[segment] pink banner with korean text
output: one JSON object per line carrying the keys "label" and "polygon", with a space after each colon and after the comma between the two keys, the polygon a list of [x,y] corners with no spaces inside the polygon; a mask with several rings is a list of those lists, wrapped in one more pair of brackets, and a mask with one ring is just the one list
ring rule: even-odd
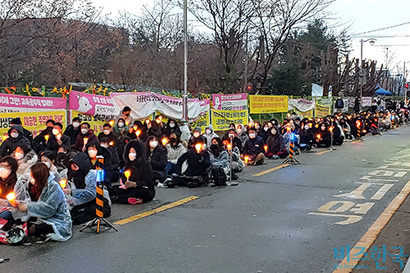
{"label": "pink banner with korean text", "polygon": [[50,111],[55,110],[66,110],[66,99],[62,98],[44,97],[30,96],[26,96],[6,94],[0,94],[0,113],[25,112],[42,111],[46,110]]}
{"label": "pink banner with korean text", "polygon": [[96,95],[75,91],[71,91],[69,98],[69,106],[70,110],[76,111],[87,115],[96,117],[102,120],[108,120],[115,119],[115,117],[119,112],[120,109],[116,110],[114,106],[110,97]]}
{"label": "pink banner with korean text", "polygon": [[247,94],[245,93],[242,93],[238,94],[212,94],[213,108],[215,110],[232,111],[236,111],[247,110]]}

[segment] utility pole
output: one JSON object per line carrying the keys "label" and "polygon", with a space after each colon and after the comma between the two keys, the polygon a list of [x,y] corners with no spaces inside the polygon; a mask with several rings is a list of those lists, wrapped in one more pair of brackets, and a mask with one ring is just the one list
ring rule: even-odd
{"label": "utility pole", "polygon": [[188,106],[187,89],[188,75],[187,75],[188,55],[188,45],[187,24],[187,0],[183,0],[184,2],[184,21],[183,25],[184,31],[184,86],[183,105],[182,109],[183,111],[182,116],[182,120],[187,123],[188,121]]}

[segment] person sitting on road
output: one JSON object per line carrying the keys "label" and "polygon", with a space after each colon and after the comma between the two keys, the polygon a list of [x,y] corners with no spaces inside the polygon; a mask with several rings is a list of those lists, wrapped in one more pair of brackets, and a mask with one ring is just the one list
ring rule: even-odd
{"label": "person sitting on road", "polygon": [[330,147],[331,145],[331,137],[327,123],[323,122],[319,124],[319,129],[317,132],[315,140],[317,147]]}
{"label": "person sitting on road", "polygon": [[333,133],[333,143],[331,144],[338,146],[342,145],[345,138],[343,131],[341,127],[335,117],[331,117],[333,120],[333,125],[331,133]]}
{"label": "person sitting on road", "polygon": [[[173,174],[173,178],[171,181],[167,181],[166,185],[169,187],[174,187],[178,185],[180,186],[197,187],[208,184],[208,175],[209,169],[211,165],[210,156],[207,150],[205,141],[198,137],[193,144],[194,148],[189,150],[178,159],[177,166],[177,173]],[[182,174],[182,166],[186,161],[187,165],[187,169]]]}
{"label": "person sitting on road", "polygon": [[74,117],[72,120],[72,124],[68,125],[65,131],[64,130],[64,135],[67,135],[70,139],[70,145],[67,146],[71,147],[70,146],[75,144],[77,137],[81,130],[80,128],[81,124],[81,119],[78,117]]}
{"label": "person sitting on road", "polygon": [[95,142],[99,140],[92,129],[90,129],[90,124],[84,121],[81,125],[81,130],[77,137],[75,144],[71,147],[75,150],[82,152],[86,152],[86,144],[89,142]]}
{"label": "person sitting on road", "polygon": [[312,147],[314,137],[313,130],[307,122],[304,122],[300,125],[302,125],[301,129],[299,131],[300,141],[299,146],[302,151],[305,150],[306,150],[310,151]]}
{"label": "person sitting on road", "polygon": [[114,146],[109,144],[109,139],[105,137],[102,137],[100,141],[100,145],[101,149],[108,149],[111,155],[111,164],[105,168],[105,175],[110,178],[111,183],[118,182],[119,178],[119,173],[120,159],[117,150]]}
{"label": "person sitting on road", "polygon": [[268,137],[270,136],[270,128],[267,122],[264,122],[261,128],[261,130],[259,130],[258,135],[259,136],[263,139],[264,142],[266,142]]}
{"label": "person sitting on road", "polygon": [[22,146],[17,146],[15,150],[12,154],[11,156],[12,156],[17,160],[18,164],[18,166],[17,175],[26,178],[28,178],[30,173],[30,168],[38,161],[38,157],[34,150],[30,149],[26,146],[24,145],[20,145]]}
{"label": "person sitting on road", "polygon": [[146,159],[145,154],[144,143],[139,140],[130,140],[125,148],[124,154],[125,168],[121,178],[123,185],[119,186],[115,186],[110,190],[111,199],[114,203],[127,204],[127,203],[133,205],[150,201],[155,197],[155,187],[154,185],[152,168],[150,164]]}
{"label": "person sitting on road", "polygon": [[279,132],[279,130],[277,126],[273,126],[270,131],[270,134],[266,142],[267,149],[266,150],[266,157],[275,159],[282,158],[286,158],[288,154],[285,145],[283,137]]}
{"label": "person sitting on road", "polygon": [[167,152],[167,158],[168,160],[166,168],[166,174],[170,177],[173,173],[177,173],[177,164],[178,160],[187,150],[183,144],[181,142],[179,135],[175,133],[171,133],[169,137],[169,142],[166,146]]}
{"label": "person sitting on road", "polygon": [[46,143],[45,149],[54,152],[52,153],[57,153],[59,147],[64,145],[65,146],[69,146],[71,145],[71,141],[69,137],[68,136],[63,134],[62,131],[63,126],[60,122],[56,122],[53,127],[52,132],[49,136],[49,138],[47,142]]}
{"label": "person sitting on road", "polygon": [[200,127],[196,127],[193,132],[191,137],[189,140],[188,145],[188,149],[195,149],[195,144],[199,142],[204,143],[207,145],[207,139],[205,136],[201,135],[201,129]]}
{"label": "person sitting on road", "polygon": [[8,131],[8,135],[9,137],[4,141],[2,143],[0,147],[0,156],[3,157],[9,155],[14,152],[17,146],[25,145],[27,148],[31,149],[32,147],[30,142],[25,136],[24,138],[22,127],[18,125],[13,125]]}
{"label": "person sitting on road", "polygon": [[208,146],[209,148],[210,146],[213,138],[218,137],[218,136],[214,131],[212,125],[208,125],[205,130],[205,133],[202,135],[206,138],[206,142]]}
{"label": "person sitting on road", "polygon": [[242,160],[241,159],[241,153],[238,146],[235,145],[231,146],[231,150],[228,149],[228,144],[230,144],[229,139],[225,139],[227,140],[223,140],[224,149],[228,151],[228,157],[232,152],[232,170],[233,174],[232,175],[232,179],[237,179],[237,176],[233,173],[240,172],[244,169],[244,164]]}
{"label": "person sitting on road", "polygon": [[99,133],[98,138],[99,142],[100,140],[100,143],[102,138],[106,138],[108,139],[108,143],[111,143],[111,146],[115,146],[118,144],[118,140],[117,136],[113,133],[112,128],[112,127],[109,123],[105,123],[103,126],[103,131]]}
{"label": "person sitting on road", "polygon": [[37,163],[31,167],[31,177],[29,185],[30,202],[17,202],[18,211],[25,212],[31,217],[28,224],[28,234],[33,236],[40,237],[44,240],[51,239],[57,241],[66,241],[72,237],[72,221],[65,200],[64,193],[60,185],[56,182],[54,177],[45,164],[41,163]]}
{"label": "person sitting on road", "polygon": [[212,166],[212,174],[215,175],[216,168],[217,169],[221,169],[220,173],[225,175],[225,177],[229,175],[230,174],[229,159],[228,152],[226,151],[222,141],[219,137],[216,137],[211,140],[210,151],[210,158]]}
{"label": "person sitting on road", "polygon": [[173,133],[180,136],[181,135],[181,131],[176,120],[172,119],[169,119],[163,131],[164,131],[164,135],[169,138],[170,138],[171,133]]}
{"label": "person sitting on road", "polygon": [[166,167],[168,162],[167,155],[167,151],[158,138],[154,136],[149,136],[147,140],[146,147],[146,157],[152,168],[153,174],[154,183],[156,184],[165,182],[166,177]]}
{"label": "person sitting on road", "polygon": [[39,134],[35,137],[32,143],[32,149],[37,153],[39,153],[47,148],[47,143],[52,134],[52,131],[54,127],[55,123],[55,121],[51,119],[50,119],[46,121],[46,129],[44,130]]}
{"label": "person sitting on road", "polygon": [[112,171],[111,160],[112,156],[110,151],[106,148],[101,147],[99,143],[96,141],[92,141],[94,142],[88,142],[86,146],[87,152],[91,166],[91,169],[96,170],[100,169],[104,170],[104,179],[103,184],[109,188],[111,187],[111,176],[112,174],[111,169]]}
{"label": "person sitting on road", "polygon": [[249,140],[246,142],[243,150],[242,159],[246,161],[250,165],[259,165],[263,164],[265,158],[264,153],[264,143],[263,139],[259,136],[257,136],[257,132],[256,128],[253,127],[248,130],[249,136]]}
{"label": "person sitting on road", "polygon": [[249,136],[248,136],[246,128],[241,124],[238,124],[236,131],[237,136],[240,140],[242,144],[242,147],[240,148],[241,152],[242,152],[246,142],[249,140]]}
{"label": "person sitting on road", "polygon": [[226,141],[230,142],[230,138],[232,137],[233,141],[233,147],[237,147],[239,150],[241,152],[243,148],[241,140],[237,137],[236,130],[234,128],[230,128],[227,133],[223,136],[222,141]]}
{"label": "person sitting on road", "polygon": [[55,154],[52,152],[47,150],[42,152],[39,156],[40,162],[44,163],[49,169],[52,174],[53,174],[56,181],[59,182],[62,178],[67,179],[68,171],[66,168],[60,165],[60,168],[57,168],[56,164],[58,164],[55,160]]}

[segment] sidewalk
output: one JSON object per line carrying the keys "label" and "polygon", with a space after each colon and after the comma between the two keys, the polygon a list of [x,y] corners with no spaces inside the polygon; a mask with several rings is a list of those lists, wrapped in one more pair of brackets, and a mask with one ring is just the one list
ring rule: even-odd
{"label": "sidewalk", "polygon": [[[399,255],[399,249],[392,249],[392,247],[402,247],[404,251],[404,255],[410,255],[410,227],[409,223],[410,209],[410,195],[409,195],[384,228],[380,233],[370,248],[376,247],[380,249],[384,244],[389,255]],[[384,267],[387,269],[377,269],[375,259],[361,260],[358,264],[358,268],[353,270],[354,273],[369,273],[380,272],[397,273],[401,272],[410,273],[410,261],[407,257],[401,259],[406,269],[400,269],[400,262],[393,262],[393,257],[387,256],[384,264],[380,258],[379,267]],[[370,267],[367,269],[359,269],[361,268],[365,268],[365,266]],[[409,261],[407,265],[405,263]]]}

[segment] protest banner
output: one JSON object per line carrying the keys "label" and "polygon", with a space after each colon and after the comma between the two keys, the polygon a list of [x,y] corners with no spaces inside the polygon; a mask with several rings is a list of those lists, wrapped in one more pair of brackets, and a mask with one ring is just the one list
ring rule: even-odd
{"label": "protest banner", "polygon": [[110,97],[95,95],[76,91],[72,91],[69,96],[69,108],[74,111],[88,115],[96,117],[97,120],[109,120],[114,119],[119,113],[121,109],[116,109],[113,105],[112,100]]}
{"label": "protest banner", "polygon": [[97,134],[103,131],[103,124],[104,124],[110,121],[110,119],[101,119],[98,115],[94,116],[89,115],[87,114],[81,113],[77,111],[71,110],[71,115],[70,113],[71,121],[74,117],[78,117],[80,118],[82,122],[88,122],[90,125],[92,130],[94,130],[94,133]]}
{"label": "protest banner", "polygon": [[215,110],[211,110],[211,118],[212,124],[214,131],[223,131],[229,129],[229,124],[233,123],[235,124],[239,124],[246,125],[248,121],[248,112],[247,110],[237,111],[231,111]]}
{"label": "protest banner", "polygon": [[331,111],[331,107],[326,105],[324,105],[316,104],[315,113],[315,117],[323,117],[329,115],[330,115]]}
{"label": "protest banner", "polygon": [[61,122],[64,126],[66,122],[66,110],[60,110],[58,111],[54,111],[32,112],[6,113],[0,113],[0,135],[3,136],[7,133],[11,126],[11,120],[19,116],[22,122],[22,126],[26,129],[32,132],[33,137],[37,136],[41,131],[45,129],[45,125],[47,120],[51,119],[57,122]]}
{"label": "protest banner", "polygon": [[246,93],[242,93],[240,94],[213,94],[212,96],[213,108],[215,110],[234,111],[247,110],[247,95]]}
{"label": "protest banner", "polygon": [[55,110],[66,110],[66,99],[62,98],[44,97],[25,96],[17,95],[4,94],[0,94],[0,113],[25,112],[32,112],[41,111],[48,110],[46,111]]}
{"label": "protest banner", "polygon": [[303,113],[307,113],[314,109],[315,107],[315,100],[297,99],[288,99],[288,110],[291,111],[297,111]]}
{"label": "protest banner", "polygon": [[276,113],[287,112],[288,110],[288,97],[286,96],[281,96],[259,95],[249,95],[250,109],[250,113],[252,114],[271,113]]}

